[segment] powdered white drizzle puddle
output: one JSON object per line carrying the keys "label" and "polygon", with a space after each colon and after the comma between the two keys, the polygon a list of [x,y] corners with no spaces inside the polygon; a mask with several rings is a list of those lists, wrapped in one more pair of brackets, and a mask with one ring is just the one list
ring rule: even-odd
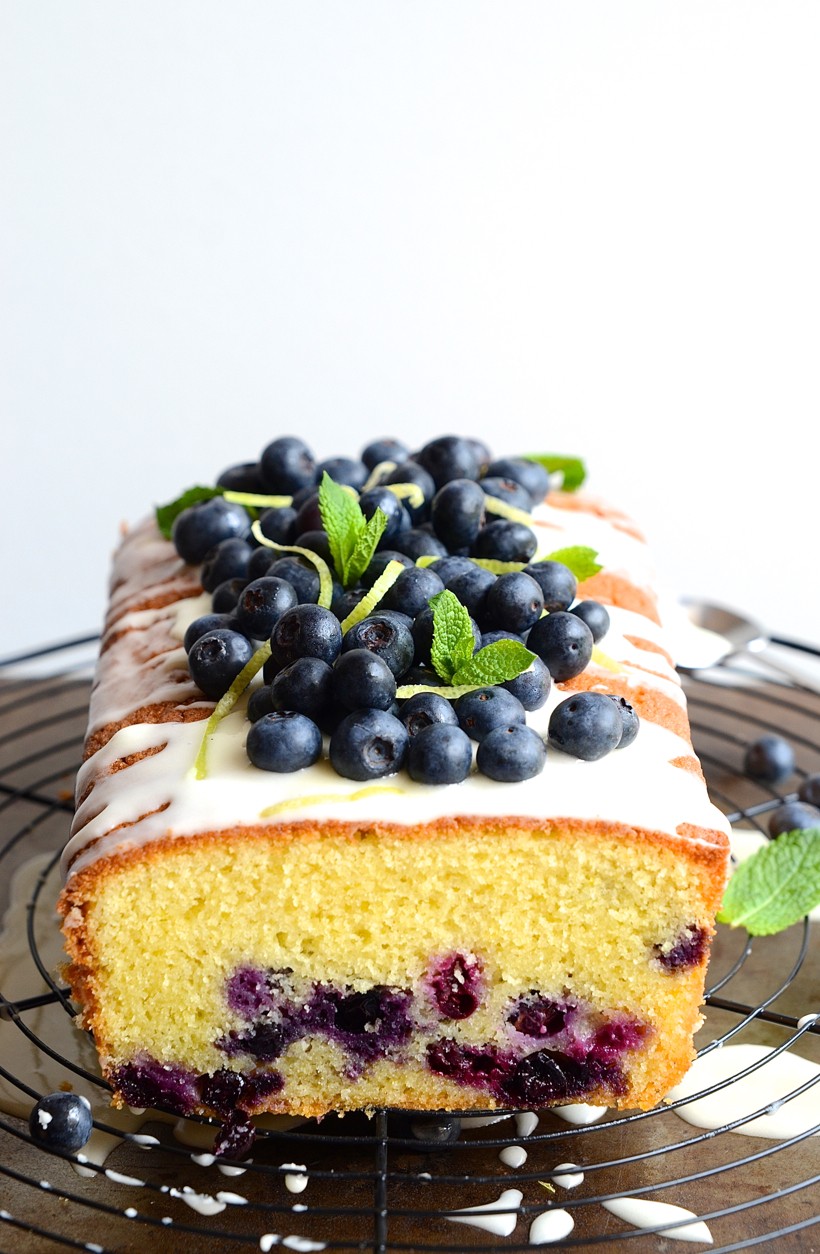
{"label": "powdered white drizzle puddle", "polygon": [[602,1203],[606,1209],[626,1222],[638,1228],[655,1228],[663,1224],[692,1218],[694,1223],[661,1230],[659,1235],[675,1240],[713,1244],[713,1239],[710,1230],[694,1213],[684,1208],[665,1203],[638,1198],[621,1198]]}
{"label": "powdered white drizzle puddle", "polygon": [[325,1243],[317,1242],[298,1236],[287,1236],[283,1238],[275,1234],[270,1233],[262,1236],[259,1241],[259,1249],[265,1254],[278,1245],[282,1247],[307,1254],[314,1251],[319,1251],[326,1248]]}
{"label": "powdered white drizzle puddle", "polygon": [[572,1189],[579,1186],[584,1181],[584,1173],[578,1169],[576,1165],[571,1163],[562,1163],[557,1166],[551,1174],[552,1181],[566,1189]]}
{"label": "powdered white drizzle puddle", "polygon": [[479,1206],[466,1208],[445,1216],[451,1222],[462,1223],[477,1227],[499,1236],[509,1236],[514,1231],[518,1217],[518,1209],[523,1199],[523,1193],[515,1188],[503,1192],[499,1198],[492,1202],[484,1203]]}
{"label": "powdered white drizzle puddle", "polygon": [[[696,1059],[686,1076],[666,1097],[671,1101],[694,1097],[675,1112],[688,1123],[700,1128],[715,1129],[769,1106],[771,1111],[745,1123],[735,1130],[746,1135],[774,1139],[786,1139],[810,1130],[820,1123],[820,1083],[816,1083],[795,1099],[784,1101],[789,1094],[806,1082],[820,1080],[820,1066],[790,1052],[774,1055],[774,1051],[761,1045],[748,1044],[722,1047]],[[717,1092],[699,1099],[695,1095],[712,1085],[729,1081]],[[757,1062],[764,1064],[748,1076],[738,1079],[738,1074]]]}
{"label": "powdered white drizzle puddle", "polygon": [[301,1193],[307,1187],[308,1181],[308,1177],[305,1173],[306,1169],[305,1165],[292,1163],[282,1164],[282,1169],[288,1172],[285,1176],[285,1185],[289,1192],[294,1193]]}
{"label": "powdered white drizzle puddle", "polygon": [[520,1168],[526,1161],[528,1156],[526,1151],[520,1145],[510,1145],[501,1150],[499,1154],[499,1158],[502,1163],[507,1166],[514,1169]]}
{"label": "powdered white drizzle puddle", "polygon": [[515,1116],[516,1127],[519,1136],[524,1137],[531,1136],[539,1124],[539,1116],[532,1112],[523,1112]]}
{"label": "powdered white drizzle puddle", "polygon": [[542,1213],[535,1218],[531,1225],[529,1233],[529,1242],[534,1245],[552,1243],[562,1240],[570,1234],[574,1227],[574,1220],[567,1210],[559,1209],[553,1209]]}

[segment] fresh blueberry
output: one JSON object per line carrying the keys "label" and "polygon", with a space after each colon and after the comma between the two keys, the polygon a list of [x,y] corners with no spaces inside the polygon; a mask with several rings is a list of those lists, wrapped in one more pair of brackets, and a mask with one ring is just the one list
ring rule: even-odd
{"label": "fresh blueberry", "polygon": [[475,563],[467,556],[453,555],[439,558],[427,567],[438,574],[445,586],[449,586],[449,582],[457,576],[476,569]]}
{"label": "fresh blueberry", "polygon": [[375,487],[361,494],[359,501],[359,505],[363,513],[369,521],[379,508],[387,519],[386,525],[380,543],[385,548],[392,547],[392,542],[401,532],[409,530],[411,524],[410,517],[399,498],[386,487]]}
{"label": "fresh blueberry", "polygon": [[520,723],[497,727],[486,736],[478,745],[476,761],[479,772],[499,782],[517,782],[534,777],[543,770],[546,759],[546,749],[540,736],[531,728]]}
{"label": "fresh blueberry", "polygon": [[421,731],[433,725],[445,725],[458,726],[458,720],[451,702],[445,698],[434,693],[424,692],[414,695],[403,702],[398,716],[407,729],[411,740]]}
{"label": "fresh blueberry", "polygon": [[370,588],[382,574],[391,561],[398,561],[405,569],[409,569],[416,564],[412,557],[393,549],[381,549],[376,552],[362,577],[362,583],[365,589]]}
{"label": "fresh blueberry", "polygon": [[446,436],[429,441],[416,455],[415,460],[431,475],[437,489],[453,479],[468,479],[477,480],[481,469],[479,460],[474,449],[467,440],[456,436]]}
{"label": "fresh blueberry", "polygon": [[381,777],[397,772],[403,765],[408,742],[407,730],[395,716],[380,710],[361,709],[351,712],[337,727],[330,737],[330,761],[339,775],[356,780],[367,780]]}
{"label": "fresh blueberry", "polygon": [[523,636],[515,632],[502,629],[494,629],[482,632],[481,636],[480,645],[482,648],[489,644],[504,640],[512,640],[517,642],[523,644],[524,640]]}
{"label": "fresh blueberry", "polygon": [[820,808],[801,801],[791,801],[778,806],[769,817],[768,824],[769,834],[773,839],[788,831],[813,828],[820,828]]}
{"label": "fresh blueberry", "polygon": [[541,616],[543,608],[543,597],[539,584],[524,571],[503,573],[488,590],[483,612],[484,621],[490,628],[510,631],[522,635],[528,631]]}
{"label": "fresh blueberry", "polygon": [[209,551],[201,568],[200,581],[205,591],[212,592],[222,583],[233,578],[242,578],[247,580],[247,572],[253,549],[245,540],[234,538],[221,541]]}
{"label": "fresh blueberry", "polygon": [[491,732],[497,728],[526,723],[526,713],[519,700],[502,687],[487,687],[474,690],[459,698],[453,706],[460,726],[472,739],[480,742]]}
{"label": "fresh blueberry", "polygon": [[287,610],[278,620],[271,636],[271,653],[280,666],[286,666],[301,657],[316,657],[332,665],[341,650],[342,635],[339,621],[331,611],[317,605],[304,603]]}
{"label": "fresh blueberry", "polygon": [[253,723],[264,715],[272,713],[274,709],[271,687],[268,683],[254,688],[248,699],[247,708],[247,716],[249,721]]}
{"label": "fresh blueberry", "polygon": [[86,1098],[71,1092],[55,1092],[41,1098],[32,1109],[29,1119],[29,1127],[32,1138],[40,1145],[73,1153],[81,1149],[88,1141],[91,1135],[93,1124],[90,1104]]}
{"label": "fresh blueberry", "polygon": [[[400,677],[409,669],[414,659],[414,643],[412,631],[402,622],[378,613],[374,613],[353,626],[345,634],[342,644],[343,653],[352,649],[367,649],[381,658],[388,666],[395,677]],[[369,702],[359,702],[365,705]]]}
{"label": "fresh blueberry", "polygon": [[551,676],[549,670],[540,658],[536,657],[527,669],[511,680],[504,682],[501,686],[512,694],[519,700],[526,711],[533,711],[541,708],[546,704],[551,688]]}
{"label": "fresh blueberry", "polygon": [[[427,666],[431,665],[431,653],[434,629],[434,617],[432,609],[428,606],[417,615],[412,625],[412,636],[415,650],[413,660],[415,664]],[[481,640],[481,633],[475,621],[471,618],[470,623],[474,641],[474,648],[478,648]]]}
{"label": "fresh blueberry", "polygon": [[309,549],[323,559],[329,567],[333,567],[333,561],[328,534],[323,528],[302,532],[294,538],[294,544],[302,548]]}
{"label": "fresh blueberry", "polygon": [[272,548],[261,546],[254,548],[248,564],[247,577],[249,582],[267,575],[271,566],[277,559],[276,553]]}
{"label": "fresh blueberry", "polygon": [[341,654],[333,670],[332,688],[335,698],[350,711],[365,707],[371,709],[388,710],[392,707],[396,693],[396,679],[389,666],[380,656],[366,648],[355,648]]}
{"label": "fresh blueberry", "polygon": [[230,615],[222,613],[211,613],[201,616],[191,622],[187,628],[183,640],[184,650],[189,653],[194,643],[202,636],[217,629],[227,627]]}
{"label": "fresh blueberry", "polygon": [[567,610],[575,599],[577,587],[577,579],[568,567],[562,563],[550,559],[529,564],[525,569],[526,573],[536,580],[541,588],[544,600],[544,607],[549,613]]}
{"label": "fresh blueberry", "polygon": [[287,555],[274,561],[267,571],[268,576],[284,580],[292,585],[296,592],[298,603],[316,603],[318,599],[320,590],[320,580],[316,568],[306,560],[296,555]]}
{"label": "fresh blueberry", "polygon": [[528,513],[532,511],[533,504],[528,492],[518,483],[512,479],[495,476],[481,479],[479,483],[483,491],[488,495],[504,502],[504,503]]}
{"label": "fresh blueberry", "polygon": [[359,586],[334,594],[331,606],[331,610],[341,623],[357,608],[367,591],[364,587]]}
{"label": "fresh blueberry", "polygon": [[437,575],[428,569],[414,566],[402,572],[384,596],[381,605],[386,609],[393,609],[409,615],[415,618],[428,604],[431,598],[443,590],[443,583]]}
{"label": "fresh blueberry", "polygon": [[431,519],[436,535],[448,549],[454,551],[468,549],[475,541],[484,521],[486,496],[477,482],[471,479],[461,478],[451,480],[438,490],[432,502]]}
{"label": "fresh blueberry", "polygon": [[744,758],[744,772],[753,779],[763,783],[774,784],[781,783],[792,774],[795,768],[795,755],[790,743],[778,735],[768,734],[759,738],[747,748]]}
{"label": "fresh blueberry", "polygon": [[371,442],[362,450],[361,459],[371,473],[376,466],[384,462],[389,461],[399,465],[409,457],[409,448],[397,439],[387,437]]}
{"label": "fresh blueberry", "polygon": [[320,482],[324,473],[328,474],[336,483],[352,487],[359,492],[367,480],[369,472],[364,462],[346,457],[334,457],[320,462],[316,468],[316,481]]}
{"label": "fresh blueberry", "polygon": [[297,595],[292,585],[285,581],[274,577],[267,576],[249,583],[242,591],[236,604],[235,617],[239,629],[252,639],[263,640],[270,636],[276,623],[284,612],[297,604]]}
{"label": "fresh blueberry", "polygon": [[471,555],[477,558],[516,562],[529,562],[538,547],[535,533],[527,526],[521,523],[503,519],[497,519],[483,527],[471,548]]}
{"label": "fresh blueberry", "polygon": [[798,790],[798,796],[800,800],[812,805],[820,807],[820,774],[811,774],[801,781]]}
{"label": "fresh blueberry", "polygon": [[432,477],[417,461],[407,460],[398,465],[395,470],[389,473],[385,481],[388,484],[400,484],[409,483],[414,484],[420,489],[424,499],[422,505],[416,506],[405,500],[405,505],[415,526],[429,517],[431,503],[436,490],[436,486]]}
{"label": "fresh blueberry", "polygon": [[272,707],[277,710],[293,710],[304,714],[322,727],[333,704],[332,680],[334,672],[328,663],[313,657],[302,657],[280,670],[273,679],[270,686]]}
{"label": "fresh blueberry", "polygon": [[279,544],[288,544],[292,532],[292,528],[297,516],[297,510],[290,506],[286,507],[272,507],[267,509],[260,515],[259,522],[260,529],[267,538]]}
{"label": "fresh blueberry", "polygon": [[323,524],[320,506],[318,489],[312,489],[307,493],[305,498],[297,508],[296,515],[291,525],[289,536],[289,543],[295,543],[300,535],[310,531],[320,530]]}
{"label": "fresh blueberry", "polygon": [[620,741],[617,747],[621,749],[628,747],[635,739],[638,733],[640,724],[639,718],[633,707],[621,696],[614,694],[606,694],[615,705],[620,715],[622,723],[622,732]]}
{"label": "fresh blueberry", "polygon": [[267,491],[272,494],[291,495],[301,488],[316,483],[316,465],[312,453],[303,441],[295,437],[280,437],[265,447],[260,458],[260,466],[263,479]]}
{"label": "fresh blueberry", "polygon": [[473,619],[479,622],[483,621],[483,614],[488,592],[496,580],[496,575],[472,563],[470,569],[456,575],[448,581],[446,586],[467,609]]}
{"label": "fresh blueberry", "polygon": [[[247,585],[248,580],[236,577],[225,580],[212,590],[212,611],[218,614],[234,615],[238,600]],[[243,634],[248,634],[242,628]]]}
{"label": "fresh blueberry", "polygon": [[517,482],[527,491],[533,503],[537,505],[543,501],[549,490],[549,475],[543,466],[528,459],[515,457],[497,459],[489,463],[486,473],[488,477],[499,477]]}
{"label": "fresh blueberry", "polygon": [[231,491],[260,494],[264,492],[260,468],[258,462],[248,462],[229,466],[217,477],[216,485]]}
{"label": "fresh blueberry", "polygon": [[279,773],[289,773],[313,765],[322,754],[322,737],[318,726],[303,714],[293,711],[277,711],[263,716],[252,725],[247,735],[246,750],[251,763],[258,768]]}
{"label": "fresh blueberry", "polygon": [[431,533],[422,527],[418,528],[413,527],[402,532],[394,538],[393,543],[395,547],[415,562],[418,558],[423,557],[444,558],[447,554],[447,549],[444,543]]}
{"label": "fresh blueberry", "polygon": [[199,638],[193,645],[188,656],[189,668],[194,681],[208,699],[216,701],[225,693],[253,655],[253,647],[248,639],[238,632],[223,628],[207,633]]}
{"label": "fresh blueberry", "polygon": [[234,538],[244,539],[249,534],[250,528],[249,516],[242,506],[225,501],[223,497],[219,496],[193,505],[182,511],[173,522],[172,539],[177,552],[184,562],[193,565],[199,565],[210,551],[223,540]]}
{"label": "fresh blueberry", "polygon": [[479,469],[479,476],[484,477],[492,457],[491,451],[487,445],[483,440],[473,437],[466,437],[476,459]]}
{"label": "fresh blueberry", "polygon": [[588,761],[595,761],[617,748],[621,740],[623,725],[620,710],[606,694],[579,691],[561,702],[553,710],[549,720],[548,738],[550,745],[571,756]]}
{"label": "fresh blueberry", "polygon": [[469,774],[472,764],[472,745],[470,739],[460,727],[445,723],[434,723],[416,732],[409,741],[405,765],[411,777],[417,782],[432,785],[443,785],[461,782]]}
{"label": "fresh blueberry", "polygon": [[584,621],[590,629],[595,644],[599,643],[604,637],[610,628],[610,616],[605,606],[595,600],[584,600],[573,606],[571,612]]}
{"label": "fresh blueberry", "polygon": [[527,647],[541,658],[547,667],[554,681],[560,683],[575,677],[585,669],[591,658],[593,646],[592,634],[586,624],[571,613],[555,611],[540,619],[531,629],[527,638]]}

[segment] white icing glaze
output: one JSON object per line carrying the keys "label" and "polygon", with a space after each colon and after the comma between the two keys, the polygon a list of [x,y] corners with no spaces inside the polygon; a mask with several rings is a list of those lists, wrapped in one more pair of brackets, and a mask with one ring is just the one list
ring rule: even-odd
{"label": "white icing glaze", "polygon": [[505,1165],[515,1169],[522,1167],[527,1160],[528,1154],[520,1145],[511,1145],[506,1147],[499,1152],[499,1159]]}
{"label": "white icing glaze", "polygon": [[534,1219],[529,1230],[529,1243],[534,1245],[552,1243],[562,1240],[570,1234],[574,1227],[574,1218],[564,1209],[557,1208],[543,1212]]}
{"label": "white icing glaze", "polygon": [[514,1230],[518,1217],[518,1210],[523,1199],[523,1193],[517,1189],[510,1189],[504,1191],[495,1201],[484,1203],[479,1206],[464,1208],[444,1216],[451,1221],[475,1226],[500,1236],[510,1236]]}
{"label": "white icing glaze", "polygon": [[551,1179],[556,1183],[566,1189],[572,1189],[577,1187],[584,1181],[584,1172],[578,1169],[576,1165],[572,1163],[562,1163],[557,1166],[551,1174]]}
{"label": "white icing glaze", "polygon": [[[644,719],[636,743],[595,763],[585,763],[550,749],[544,774],[513,785],[501,785],[474,772],[463,783],[442,788],[415,784],[404,772],[366,787],[338,776],[325,759],[308,770],[274,776],[250,766],[243,748],[248,725],[242,700],[209,740],[207,779],[194,780],[190,770],[203,736],[204,722],[136,724],[122,728],[83,767],[78,780],[78,797],[94,782],[93,791],[78,810],[62,866],[74,873],[100,858],[161,839],[240,825],[335,818],[356,823],[381,822],[419,825],[458,815],[600,820],[677,836],[679,825],[726,831],[724,817],[709,803],[701,778],[670,763],[692,753],[688,740]],[[114,563],[122,615],[114,627],[130,626],[107,649],[92,700],[91,728],[121,721],[138,708],[164,701],[210,709],[188,676],[184,649],[168,645],[181,639],[189,622],[208,608],[208,597],[188,595],[157,610],[138,610],[139,594],[162,579],[172,584],[187,574],[168,543],[158,539],[148,523],[130,532]],[[537,511],[540,554],[571,544],[591,544],[609,573],[622,574],[640,587],[652,588],[654,579],[644,543],[593,514],[545,505]],[[683,707],[684,699],[677,674],[661,654],[635,646],[626,636],[662,643],[663,632],[641,613],[610,607],[611,626],[601,646],[618,667],[620,681],[650,689]],[[554,686],[546,707],[527,716],[531,727],[545,735],[551,711],[568,695]],[[127,776],[106,773],[118,758],[159,749],[128,767]],[[614,673],[604,662],[589,666],[603,692],[610,687]],[[275,805],[278,812],[261,819],[261,812]]]}
{"label": "white icing glaze", "polygon": [[607,1107],[596,1106],[585,1103],[573,1103],[554,1108],[553,1112],[566,1122],[576,1126],[586,1126],[602,1119],[607,1114]]}
{"label": "white icing glaze", "polygon": [[516,1126],[518,1135],[522,1137],[527,1137],[532,1135],[538,1126],[539,1121],[539,1117],[535,1112],[526,1111],[515,1115]]}
{"label": "white icing glaze", "polygon": [[713,1244],[713,1239],[710,1230],[694,1213],[682,1207],[641,1198],[620,1198],[603,1202],[605,1209],[637,1228],[655,1228],[662,1224],[691,1218],[695,1223],[660,1230],[658,1235],[675,1240]]}

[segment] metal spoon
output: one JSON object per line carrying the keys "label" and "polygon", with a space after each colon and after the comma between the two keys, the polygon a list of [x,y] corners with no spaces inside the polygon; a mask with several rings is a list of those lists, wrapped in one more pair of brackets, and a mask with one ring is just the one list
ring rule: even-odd
{"label": "metal spoon", "polygon": [[775,659],[765,651],[772,645],[771,637],[756,620],[723,606],[690,598],[683,598],[680,602],[688,625],[676,640],[676,661],[678,668],[686,672],[705,669],[737,655],[749,654],[774,671],[785,676],[804,687],[818,688],[818,679],[799,666],[791,666],[779,657]]}

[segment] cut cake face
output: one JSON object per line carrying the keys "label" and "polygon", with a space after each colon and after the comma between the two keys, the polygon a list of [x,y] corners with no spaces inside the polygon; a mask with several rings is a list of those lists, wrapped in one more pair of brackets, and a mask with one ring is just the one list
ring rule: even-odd
{"label": "cut cake face", "polygon": [[[377,1107],[435,1110],[544,1107],[572,1100],[645,1109],[660,1100],[691,1063],[713,924],[728,869],[728,824],[711,804],[691,742],[683,692],[664,642],[646,544],[627,517],[589,496],[552,491],[542,500],[540,479],[452,475],[453,445],[433,441],[414,462],[379,465],[368,475],[399,504],[400,525],[357,573],[325,494],[304,493],[298,514],[265,457],[239,488],[278,499],[253,530],[221,505],[239,531],[195,563],[183,519],[175,547],[151,519],[126,534],[114,559],[111,598],[102,643],[61,901],[72,989],[118,1103],[217,1116],[221,1152],[241,1155],[252,1141],[252,1115],[265,1111],[309,1116]],[[255,584],[284,579],[282,561],[297,562],[267,638],[237,632],[243,612],[268,612]],[[198,637],[242,636],[226,671],[191,674]],[[262,769],[248,758],[249,729],[258,727],[274,769]],[[228,549],[245,569],[212,586]],[[362,478],[354,524],[362,530],[371,486]],[[573,674],[565,656],[576,635],[587,658]],[[199,622],[216,604],[230,606],[217,625]],[[424,754],[412,742],[423,732],[433,747]],[[476,489],[489,501],[475,523]],[[340,678],[342,657],[360,689]],[[213,720],[219,685],[230,693]],[[490,682],[516,663],[521,674]],[[357,709],[358,691],[377,704]],[[301,719],[319,730],[303,738]]]}

